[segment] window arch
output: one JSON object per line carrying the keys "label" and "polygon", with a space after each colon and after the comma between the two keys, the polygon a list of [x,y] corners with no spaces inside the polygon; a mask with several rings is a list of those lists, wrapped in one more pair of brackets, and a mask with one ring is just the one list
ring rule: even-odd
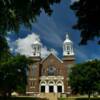
{"label": "window arch", "polygon": [[56,83],[53,81],[48,81],[49,86],[50,85],[54,85]]}
{"label": "window arch", "polygon": [[63,82],[59,80],[59,81],[56,82],[57,85],[63,85]]}
{"label": "window arch", "polygon": [[41,81],[40,84],[42,85],[46,85],[46,81]]}

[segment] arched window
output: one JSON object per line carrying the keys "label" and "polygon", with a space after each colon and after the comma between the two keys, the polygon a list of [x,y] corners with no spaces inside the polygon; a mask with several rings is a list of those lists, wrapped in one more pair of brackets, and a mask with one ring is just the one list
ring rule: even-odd
{"label": "arched window", "polygon": [[70,51],[70,47],[71,46],[67,45],[67,51]]}
{"label": "arched window", "polygon": [[56,75],[56,68],[51,66],[48,68],[48,75],[52,76]]}

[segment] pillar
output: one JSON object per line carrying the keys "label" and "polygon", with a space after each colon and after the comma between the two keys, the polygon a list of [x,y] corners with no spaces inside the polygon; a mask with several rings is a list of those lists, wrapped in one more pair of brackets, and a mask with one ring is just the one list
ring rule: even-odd
{"label": "pillar", "polygon": [[45,86],[45,93],[49,93],[49,85],[47,83]]}
{"label": "pillar", "polygon": [[64,85],[62,85],[62,93],[64,93]]}
{"label": "pillar", "polygon": [[58,85],[54,84],[54,93],[57,93],[57,86]]}

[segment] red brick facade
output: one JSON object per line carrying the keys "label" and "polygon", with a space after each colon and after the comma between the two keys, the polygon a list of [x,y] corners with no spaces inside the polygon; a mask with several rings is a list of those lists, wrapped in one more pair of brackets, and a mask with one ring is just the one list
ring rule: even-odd
{"label": "red brick facade", "polygon": [[67,89],[68,81],[67,79],[68,75],[68,67],[66,66],[73,65],[75,60],[74,56],[72,56],[64,57],[63,60],[60,59],[53,54],[51,53],[49,56],[44,59],[40,59],[38,56],[37,58],[35,57],[31,58],[33,59],[33,64],[29,66],[28,78],[27,80],[28,84],[27,85],[27,89],[26,94],[28,95],[32,95],[37,92],[48,92],[46,93],[52,92],[56,92],[56,93],[60,92],[64,93],[67,92],[68,87]]}

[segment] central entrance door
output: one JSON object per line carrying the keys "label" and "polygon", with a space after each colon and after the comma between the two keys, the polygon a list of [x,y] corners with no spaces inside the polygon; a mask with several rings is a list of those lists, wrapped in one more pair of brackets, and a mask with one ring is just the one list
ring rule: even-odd
{"label": "central entrance door", "polygon": [[49,92],[54,92],[54,86],[49,86]]}

